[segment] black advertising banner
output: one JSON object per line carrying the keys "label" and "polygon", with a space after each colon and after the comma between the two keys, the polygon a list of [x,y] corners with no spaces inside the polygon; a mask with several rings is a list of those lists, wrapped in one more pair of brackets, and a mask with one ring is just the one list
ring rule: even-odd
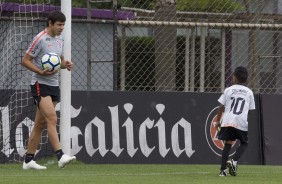
{"label": "black advertising banner", "polygon": [[[78,159],[86,163],[126,163],[130,164],[135,163],[172,163],[211,164],[219,164],[223,143],[216,138],[217,133],[213,125],[213,120],[216,116],[219,94],[215,93],[193,93],[159,92],[78,92],[73,92],[72,103],[75,116],[72,120],[72,152],[77,155]],[[250,115],[249,148],[241,159],[239,163],[252,164],[261,164],[261,153],[258,115],[258,111],[255,111]],[[234,149],[240,144],[235,142],[230,154],[234,154]]]}
{"label": "black advertising banner", "polygon": [[264,156],[265,164],[270,165],[281,165],[282,163],[282,155],[281,157],[282,149],[282,144],[281,146],[282,139],[281,128],[282,130],[282,125],[281,121],[282,117],[282,111],[281,107],[282,101],[282,96],[280,95],[274,95],[264,94],[262,95],[261,96],[261,102],[263,123],[264,143]]}
{"label": "black advertising banner", "polygon": [[[110,164],[132,164],[136,163],[145,164],[160,164],[164,163],[169,164],[220,164],[220,157],[223,146],[223,142],[217,139],[217,133],[213,123],[216,116],[218,103],[217,100],[221,94],[217,93],[160,92],[98,92],[72,91],[71,114],[71,141],[72,145],[71,152],[81,161],[85,163]],[[0,163],[10,160],[14,160],[15,157],[22,157],[25,152],[28,136],[34,124],[34,105],[32,105],[32,97],[21,110],[25,113],[9,118],[9,114],[13,114],[11,104],[1,103],[1,113],[2,127],[0,135]],[[261,132],[259,128],[259,110],[255,110],[250,114],[249,123],[249,146],[245,153],[240,160],[240,163],[247,164],[261,164]],[[37,159],[44,155],[53,155],[52,151],[47,139],[46,130],[44,134],[43,142],[38,150]],[[230,154],[234,154],[234,150],[238,147],[239,143],[235,141]],[[56,107],[59,116],[59,109],[60,103]]]}

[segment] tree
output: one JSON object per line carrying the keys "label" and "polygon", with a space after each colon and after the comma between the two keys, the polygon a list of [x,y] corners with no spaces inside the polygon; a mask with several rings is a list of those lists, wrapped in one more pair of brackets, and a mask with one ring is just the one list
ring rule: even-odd
{"label": "tree", "polygon": [[[258,58],[256,44],[256,40],[257,30],[253,29],[251,29],[249,33],[248,42],[248,68],[250,68],[250,86],[255,92],[259,92],[255,90],[257,90],[259,86],[259,75],[257,74],[258,70]],[[251,7],[251,3],[258,2],[257,0],[243,0],[243,2],[247,15],[249,15],[253,12],[251,12],[252,8]],[[269,0],[260,0],[258,6],[259,4],[258,8],[253,9],[253,10],[256,14],[260,14],[266,5],[268,1]],[[259,16],[255,16],[254,22],[255,24],[258,20]]]}
{"label": "tree", "polygon": [[[154,31],[155,37],[155,75],[156,73],[155,80],[156,90],[161,91],[174,91],[176,84],[176,51],[177,31],[176,27],[157,26]],[[175,0],[158,0],[156,6],[155,11],[154,20],[159,21],[170,21],[175,22],[177,21],[176,12],[176,5]]]}
{"label": "tree", "polygon": [[233,12],[234,10],[238,11],[243,9],[243,6],[239,3],[233,0],[177,0],[177,10],[184,11],[206,12],[220,13],[223,12]]}
{"label": "tree", "polygon": [[[174,91],[176,86],[176,49],[177,35],[177,31],[176,27],[171,26],[167,27],[161,26],[157,26],[154,31],[155,37],[155,75],[156,89],[162,91]],[[159,21],[166,21],[177,22],[177,18],[176,14],[177,10],[186,11],[196,11],[219,12],[230,12],[243,7],[237,3],[232,0],[157,0],[153,6],[155,7],[155,11],[154,20]]]}

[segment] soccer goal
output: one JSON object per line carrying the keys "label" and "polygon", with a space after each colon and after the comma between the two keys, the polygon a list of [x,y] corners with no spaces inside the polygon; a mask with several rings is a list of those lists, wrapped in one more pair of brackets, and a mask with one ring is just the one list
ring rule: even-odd
{"label": "soccer goal", "polygon": [[[30,94],[30,86],[31,73],[21,66],[21,61],[26,51],[34,36],[44,29],[46,26],[46,16],[50,11],[62,8],[59,6],[51,5],[49,0],[25,0],[18,3],[0,1],[0,42],[0,62],[0,96],[0,159],[0,163],[15,162],[22,161],[25,153],[29,135],[34,125],[34,118],[36,107],[33,103],[33,99]],[[45,130],[43,133],[40,145],[37,149],[37,158],[51,156],[53,152],[51,147],[48,143],[47,131]],[[63,92],[67,95],[60,101],[70,98],[70,89],[69,92]],[[68,112],[64,112],[63,118],[68,123]],[[70,80],[67,80],[67,84],[64,84],[64,90],[70,85]],[[71,102],[68,102],[63,105],[64,109],[68,109],[65,106]],[[71,74],[60,73],[66,77]],[[67,57],[70,57],[70,53],[67,53]]]}

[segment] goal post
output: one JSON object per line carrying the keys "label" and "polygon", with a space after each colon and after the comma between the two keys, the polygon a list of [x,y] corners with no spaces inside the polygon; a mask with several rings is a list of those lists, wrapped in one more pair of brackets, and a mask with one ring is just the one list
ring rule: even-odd
{"label": "goal post", "polygon": [[[62,149],[65,153],[70,154],[71,154],[71,140],[70,136],[71,126],[71,114],[70,110],[71,102],[71,71],[65,70],[61,70],[61,92],[60,113],[60,138]],[[61,10],[65,15],[66,16],[66,20],[64,29],[63,33],[64,41],[64,56],[65,60],[67,60],[71,61],[71,7],[72,1],[70,0],[61,0]]]}

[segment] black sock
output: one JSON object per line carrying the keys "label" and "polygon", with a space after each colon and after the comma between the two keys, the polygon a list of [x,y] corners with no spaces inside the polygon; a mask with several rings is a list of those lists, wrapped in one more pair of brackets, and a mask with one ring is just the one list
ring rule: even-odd
{"label": "black sock", "polygon": [[60,150],[55,151],[56,156],[58,160],[60,160],[63,154],[64,154],[62,150],[63,149],[58,149]]}
{"label": "black sock", "polygon": [[233,157],[234,162],[235,161],[239,160],[239,159],[242,155],[248,146],[248,143],[241,143],[237,150],[236,151],[236,152]]}
{"label": "black sock", "polygon": [[231,149],[231,144],[226,144],[225,143],[224,148],[222,152],[221,165],[220,171],[221,170],[225,170],[226,168],[226,162],[228,161],[229,153]]}
{"label": "black sock", "polygon": [[25,163],[29,163],[30,161],[34,159],[35,154],[30,154],[26,153],[25,158]]}

